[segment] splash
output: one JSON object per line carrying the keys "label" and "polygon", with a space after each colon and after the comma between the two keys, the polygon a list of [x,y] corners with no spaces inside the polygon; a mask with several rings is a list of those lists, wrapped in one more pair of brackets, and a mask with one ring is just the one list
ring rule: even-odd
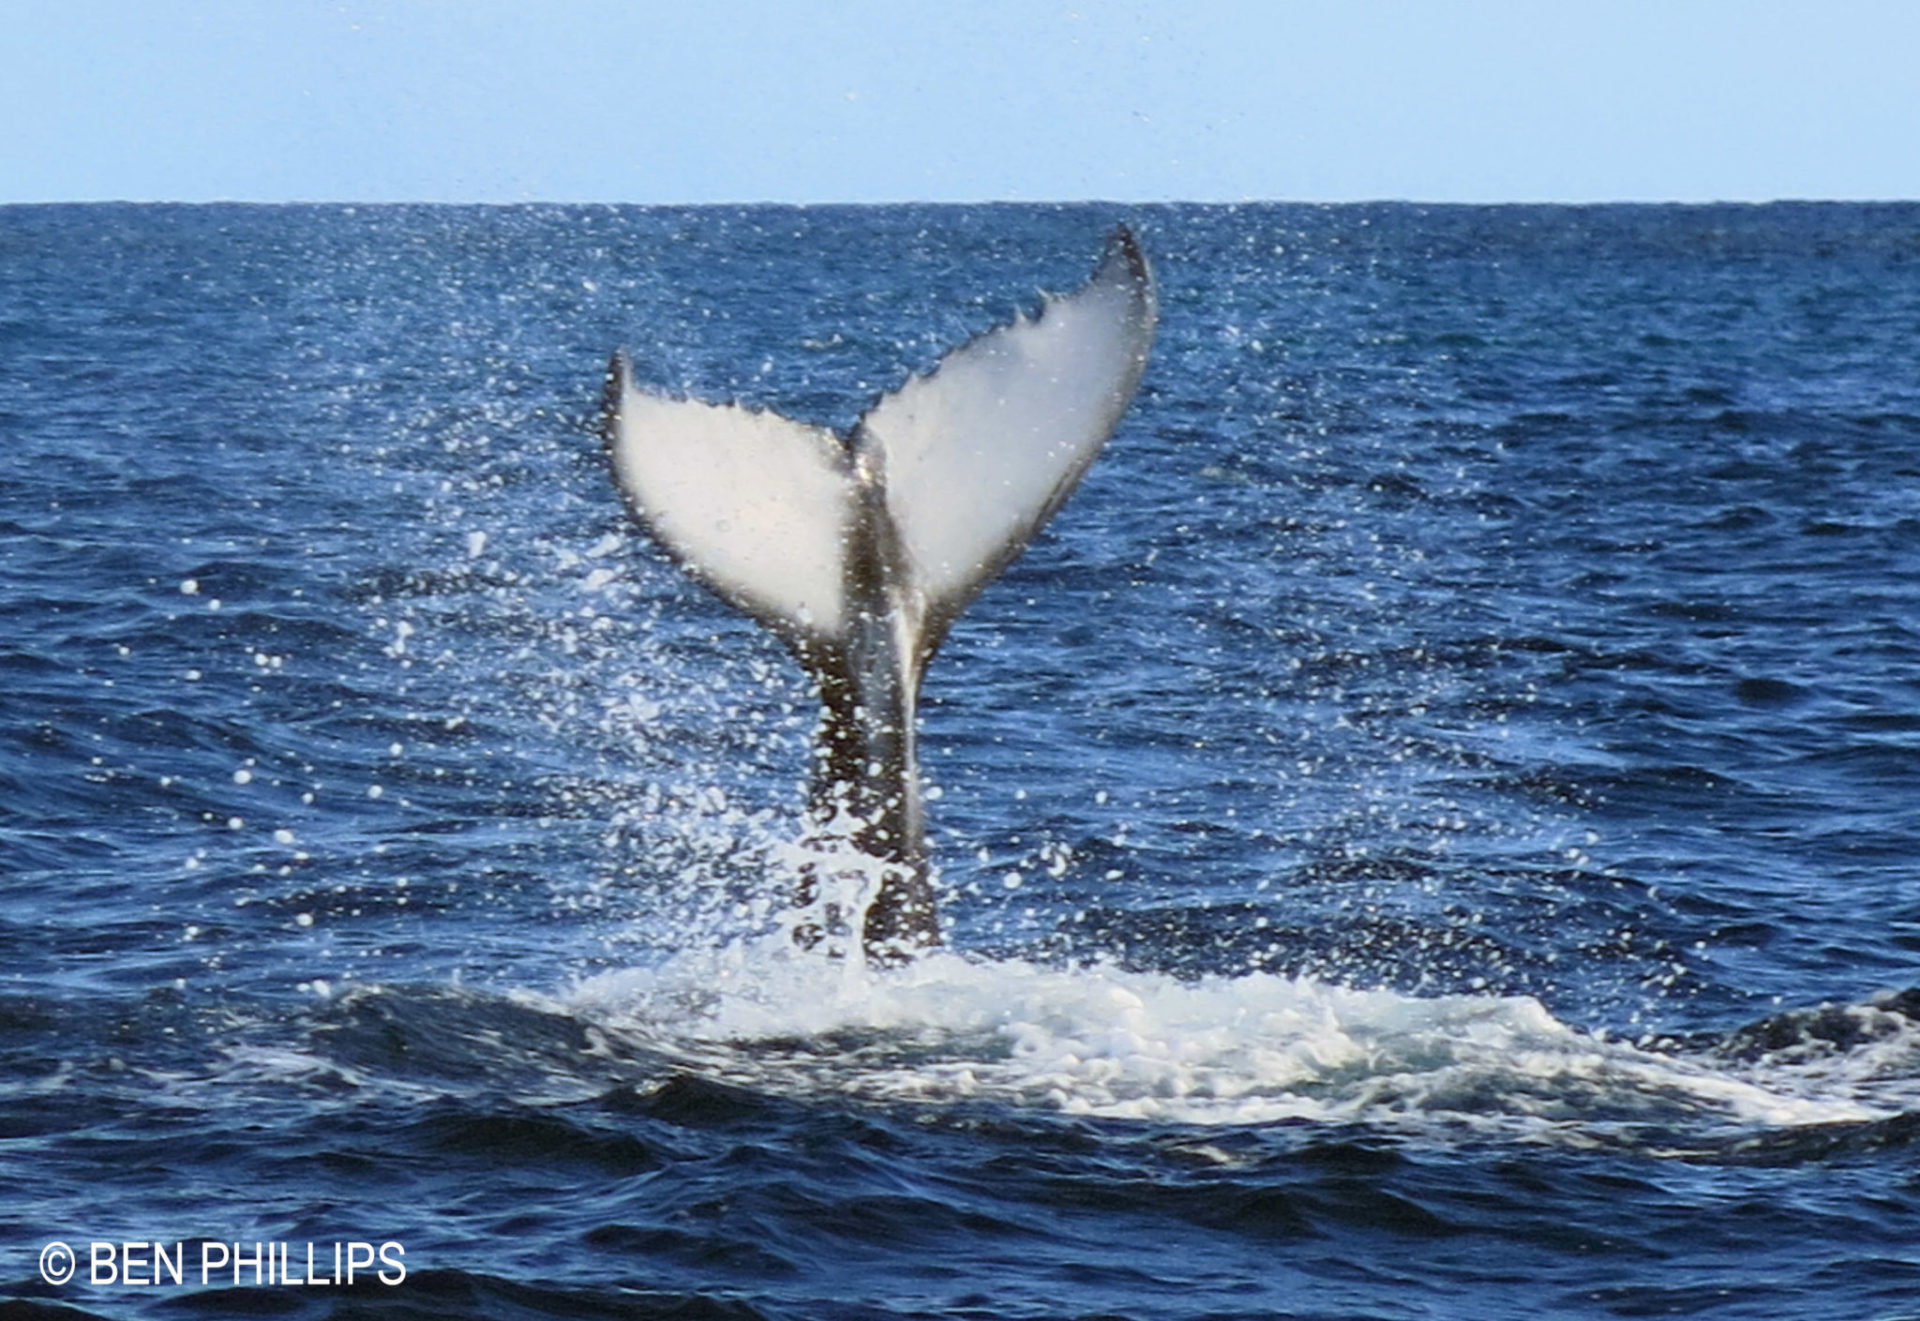
{"label": "splash", "polygon": [[1531,996],[1457,995],[1424,998],[1264,974],[1189,980],[1101,964],[1056,966],[935,951],[901,970],[875,974],[858,961],[811,958],[772,937],[678,956],[659,967],[604,974],[577,984],[565,999],[569,1009],[618,1031],[672,1044],[702,1067],[756,1088],[887,1102],[993,1102],[1105,1119],[1207,1125],[1304,1121],[1370,1124],[1581,1144],[1644,1139],[1649,1130],[1728,1130],[1866,1120],[1886,1113],[1854,1097],[1796,1089],[1776,1072],[1767,1086],[1712,1060],[1644,1049],[1564,1024]]}

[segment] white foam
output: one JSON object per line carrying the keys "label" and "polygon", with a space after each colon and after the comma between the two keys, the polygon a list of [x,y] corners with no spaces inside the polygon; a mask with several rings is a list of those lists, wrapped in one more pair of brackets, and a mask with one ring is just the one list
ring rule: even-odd
{"label": "white foam", "polygon": [[1761,1085],[1704,1061],[1637,1048],[1563,1024],[1532,997],[1461,995],[1423,998],[1263,974],[1189,980],[1106,965],[1055,967],[934,952],[897,971],[872,973],[857,960],[831,961],[806,955],[775,937],[676,956],[661,967],[604,974],[576,986],[566,1002],[610,1028],[677,1046],[709,1068],[759,1087],[933,1103],[992,1100],[1080,1115],[1189,1124],[1250,1124],[1292,1119],[1485,1128],[1577,1142],[1609,1128],[1636,1125],[1776,1126],[1875,1118],[1881,1113],[1853,1099]]}

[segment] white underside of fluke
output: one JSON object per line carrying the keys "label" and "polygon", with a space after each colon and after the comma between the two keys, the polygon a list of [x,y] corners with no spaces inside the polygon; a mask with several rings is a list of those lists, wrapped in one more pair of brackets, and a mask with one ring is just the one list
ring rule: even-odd
{"label": "white underside of fluke", "polygon": [[917,626],[941,628],[1019,551],[1069,494],[1123,414],[1143,371],[1157,316],[1153,280],[1136,244],[1124,228],[1116,232],[1095,275],[1075,294],[1047,297],[1036,317],[1020,317],[949,352],[936,367],[877,401],[845,440],[828,430],[738,406],[669,398],[635,387],[624,355],[616,360],[606,433],[619,486],[650,529],[684,566],[723,597],[791,640],[840,640],[851,626],[849,568],[857,520],[884,517],[888,526],[864,543],[892,548],[884,571],[897,599],[912,602]]}
{"label": "white underside of fluke", "polygon": [[845,613],[844,550],[855,513],[854,489],[846,447],[831,431],[737,406],[667,398],[635,389],[624,357],[617,362],[619,402],[609,439],[617,482],[653,532],[684,565],[733,604],[760,619],[803,634],[837,635]]}

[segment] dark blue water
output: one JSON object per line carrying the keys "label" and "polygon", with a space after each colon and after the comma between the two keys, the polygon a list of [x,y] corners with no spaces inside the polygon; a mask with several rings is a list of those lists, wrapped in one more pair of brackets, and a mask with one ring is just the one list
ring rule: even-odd
{"label": "dark blue water", "polygon": [[[809,209],[9,207],[0,216],[0,1293],[9,1315],[954,1318],[1920,1317],[1920,480],[1920,206],[956,208]],[[1163,327],[1139,400],[1073,502],[956,628],[931,674],[923,731],[953,950],[889,975],[804,957],[778,936],[814,708],[781,649],[683,579],[629,524],[604,472],[593,422],[606,355],[625,343],[644,382],[841,425],[950,345],[1083,278],[1116,219],[1135,224],[1161,276]],[[90,1284],[92,1241],[294,1245],[403,1244],[404,1282],[273,1286],[188,1264],[184,1285]],[[56,1239],[82,1254],[75,1280],[45,1283],[38,1257]]]}

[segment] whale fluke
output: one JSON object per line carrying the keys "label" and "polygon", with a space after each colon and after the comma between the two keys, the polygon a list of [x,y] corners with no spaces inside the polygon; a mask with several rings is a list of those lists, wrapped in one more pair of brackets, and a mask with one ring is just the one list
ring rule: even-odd
{"label": "whale fluke", "polygon": [[[933,369],[877,400],[846,435],[755,409],[662,396],[637,386],[625,351],[615,353],[607,376],[604,433],[616,483],[639,520],[685,571],[782,638],[818,683],[825,711],[816,739],[808,813],[817,834],[837,834],[878,868],[879,882],[860,936],[869,959],[892,962],[940,942],[922,823],[914,721],[921,676],[955,618],[1065,501],[1125,412],[1144,369],[1157,317],[1155,281],[1133,234],[1123,225],[1115,230],[1093,276],[1073,294],[1046,296],[1036,316],[1022,315],[949,351]],[[798,899],[803,906],[817,897],[810,879]]]}

